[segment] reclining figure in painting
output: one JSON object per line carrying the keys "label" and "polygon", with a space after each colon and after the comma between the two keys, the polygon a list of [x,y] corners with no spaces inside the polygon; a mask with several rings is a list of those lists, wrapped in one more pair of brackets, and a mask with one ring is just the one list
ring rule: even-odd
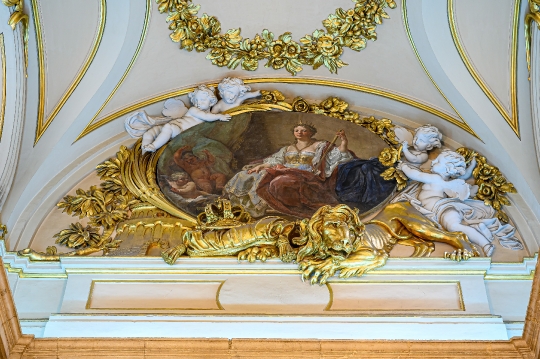
{"label": "reclining figure in painting", "polygon": [[184,253],[196,257],[237,255],[239,260],[247,260],[251,262],[277,257],[286,262],[297,261],[301,270],[303,279],[308,279],[313,284],[318,283],[323,284],[338,271],[340,277],[360,276],[369,270],[383,266],[395,244],[414,246],[414,257],[429,256],[434,249],[434,242],[447,243],[455,248],[454,253],[447,253],[445,257],[454,260],[465,260],[471,257],[479,256],[479,252],[463,232],[449,232],[439,229],[436,224],[425,217],[408,203],[401,202],[388,205],[372,220],[365,223],[361,222],[356,211],[345,205],[323,206],[309,219],[298,221],[292,221],[279,217],[266,217],[255,221],[240,207],[234,207],[226,200],[218,200],[215,205],[208,205],[198,218],[199,224],[198,229],[187,230],[181,239],[162,254],[166,262],[171,265]]}

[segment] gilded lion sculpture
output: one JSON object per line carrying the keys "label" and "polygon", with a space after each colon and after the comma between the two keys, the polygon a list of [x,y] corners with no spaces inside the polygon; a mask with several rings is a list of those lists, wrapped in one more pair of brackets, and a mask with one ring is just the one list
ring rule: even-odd
{"label": "gilded lion sculpture", "polygon": [[209,205],[204,213],[199,218],[199,228],[186,230],[181,238],[162,254],[165,261],[171,265],[183,254],[193,257],[228,256],[237,255],[239,260],[247,260],[251,262],[276,257],[285,262],[297,261],[302,272],[302,279],[306,279],[313,283],[323,284],[338,271],[340,277],[345,278],[362,275],[369,270],[383,266],[386,262],[392,249],[396,244],[400,244],[414,247],[413,257],[429,256],[434,249],[434,242],[446,243],[455,248],[454,252],[445,254],[446,258],[459,261],[480,255],[478,251],[463,232],[448,232],[438,228],[436,224],[422,215],[407,202],[401,202],[388,205],[371,221],[364,223],[359,219],[357,211],[343,204],[335,206],[323,206],[309,219],[292,221],[279,217],[265,217],[255,221],[239,208],[232,208],[227,200],[219,200],[215,205]]}

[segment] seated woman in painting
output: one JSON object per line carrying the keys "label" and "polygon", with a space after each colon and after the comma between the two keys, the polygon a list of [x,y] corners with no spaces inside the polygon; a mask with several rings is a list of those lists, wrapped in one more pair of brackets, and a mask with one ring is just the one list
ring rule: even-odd
{"label": "seated woman in painting", "polygon": [[[339,131],[335,136],[341,140],[339,146],[335,146],[333,142],[321,141],[314,138],[317,130],[312,124],[300,123],[293,127],[293,134],[295,141],[291,145],[283,147],[276,153],[264,159],[262,164],[256,166],[246,171],[239,172],[225,186],[224,193],[230,199],[233,204],[240,204],[255,217],[263,216],[268,210],[272,209],[277,212],[303,218],[309,217],[323,205],[335,205],[341,202],[346,202],[336,192],[337,187],[349,196],[351,191],[351,186],[359,186],[358,178],[352,179],[348,176],[340,176],[338,168],[343,167],[349,174],[358,177],[357,172],[371,172],[369,176],[361,175],[363,183],[368,178],[378,183],[384,181],[380,175],[385,169],[376,159],[366,166],[366,161],[357,159],[348,149],[348,141],[344,131]],[[395,184],[388,181],[388,188],[392,191]],[[345,167],[347,163],[352,163],[355,168]],[[362,185],[362,190],[369,190],[368,186]]]}

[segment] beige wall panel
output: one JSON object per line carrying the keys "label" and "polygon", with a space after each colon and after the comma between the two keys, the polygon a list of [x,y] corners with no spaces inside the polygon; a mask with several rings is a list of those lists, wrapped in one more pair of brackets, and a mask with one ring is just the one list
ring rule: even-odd
{"label": "beige wall panel", "polygon": [[312,286],[302,282],[299,275],[269,276],[253,275],[251,276],[232,276],[228,278],[220,292],[220,302],[228,313],[232,312],[237,313],[278,314],[322,314],[324,309],[329,302],[330,295],[326,286]]}
{"label": "beige wall panel", "polygon": [[159,310],[217,310],[222,309],[218,299],[219,290],[223,284],[223,281],[199,281],[195,280],[177,281],[161,281],[145,280],[123,281],[119,280],[103,281],[92,281],[91,288],[87,304],[87,309],[130,310],[144,309]]}
{"label": "beige wall panel", "polygon": [[332,283],[328,285],[332,293],[331,300],[326,310],[331,311],[460,311],[465,310],[459,282],[398,282],[394,283],[386,282],[375,283],[371,282],[353,282],[349,281],[341,283]]}

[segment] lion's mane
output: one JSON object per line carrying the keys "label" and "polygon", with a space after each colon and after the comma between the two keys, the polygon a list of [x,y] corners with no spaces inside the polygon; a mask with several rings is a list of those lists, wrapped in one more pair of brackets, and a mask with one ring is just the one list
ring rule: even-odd
{"label": "lion's mane", "polygon": [[312,257],[320,259],[324,259],[330,256],[327,250],[328,248],[323,237],[323,231],[324,223],[330,215],[334,219],[338,219],[343,222],[347,223],[350,229],[354,231],[358,240],[364,232],[365,228],[358,216],[357,211],[352,209],[346,205],[342,204],[334,207],[327,205],[320,208],[316,212],[302,229],[300,236],[296,243],[304,245],[298,252],[296,261],[299,262],[308,257]]}

